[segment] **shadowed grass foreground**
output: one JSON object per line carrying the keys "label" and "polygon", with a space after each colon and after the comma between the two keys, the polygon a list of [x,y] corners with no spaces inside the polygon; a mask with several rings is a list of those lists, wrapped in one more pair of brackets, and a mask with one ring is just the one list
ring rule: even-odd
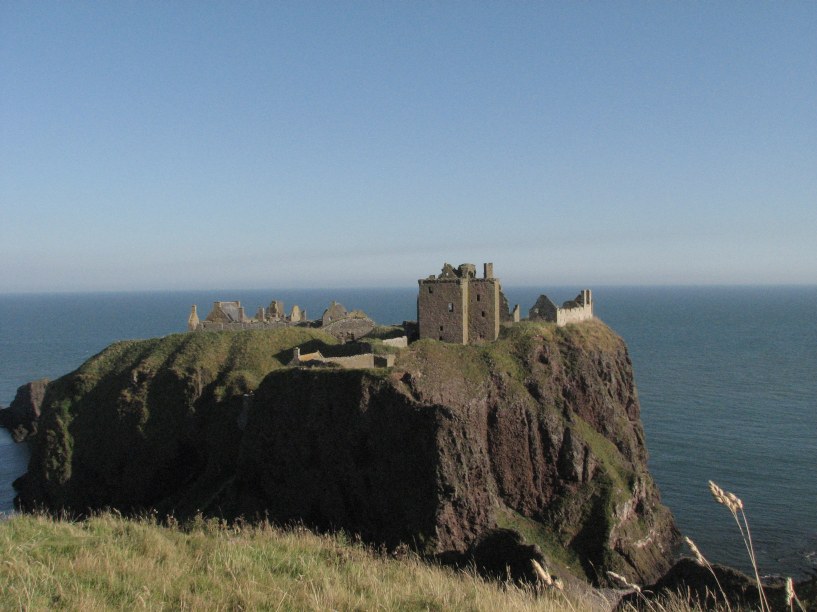
{"label": "shadowed grass foreground", "polygon": [[600,601],[553,592],[538,597],[531,591],[490,584],[473,575],[432,566],[410,556],[397,560],[348,541],[341,535],[317,535],[303,529],[281,530],[265,524],[232,528],[214,521],[196,521],[182,528],[160,526],[150,519],[130,520],[106,513],[79,523],[33,515],[18,515],[0,525],[0,609],[114,609],[245,610],[254,609],[317,610],[379,609],[428,610],[598,610]]}

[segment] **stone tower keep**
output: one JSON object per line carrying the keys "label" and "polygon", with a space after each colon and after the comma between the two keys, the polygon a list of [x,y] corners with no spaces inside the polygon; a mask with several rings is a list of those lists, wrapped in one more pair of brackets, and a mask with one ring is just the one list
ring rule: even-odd
{"label": "stone tower keep", "polygon": [[463,264],[456,268],[446,263],[439,275],[419,280],[418,309],[419,338],[431,338],[453,343],[465,344],[496,340],[499,334],[502,305],[501,286],[499,280],[493,277],[493,265],[489,263],[484,264],[483,278],[476,278],[476,267],[472,264]]}

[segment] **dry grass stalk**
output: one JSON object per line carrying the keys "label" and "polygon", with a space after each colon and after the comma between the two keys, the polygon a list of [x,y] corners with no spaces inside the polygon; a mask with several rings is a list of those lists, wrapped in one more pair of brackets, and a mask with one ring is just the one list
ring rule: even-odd
{"label": "dry grass stalk", "polygon": [[715,580],[729,612],[731,612],[731,607],[727,596],[713,568],[692,540],[687,537],[683,537],[687,545],[692,551],[698,565],[707,568]]}
{"label": "dry grass stalk", "polygon": [[[666,609],[659,600],[651,600],[647,598],[639,585],[630,582],[623,576],[612,571],[607,571],[607,574],[615,581],[625,588],[631,589],[637,594],[638,598],[646,604],[647,609],[651,611],[666,612]],[[637,609],[631,602],[626,609]]]}
{"label": "dry grass stalk", "polygon": [[[729,509],[735,520],[741,534],[753,568],[759,594],[759,598],[762,611],[771,611],[760,577],[755,553],[753,547],[748,521],[744,512],[744,506],[742,500],[732,493],[725,491],[712,481],[708,482],[710,491],[717,502]],[[740,511],[740,518],[737,516]]]}
{"label": "dry grass stalk", "polygon": [[705,567],[709,566],[709,564],[695,544],[690,538],[684,537],[685,542],[691,550],[696,559],[697,564]]}
{"label": "dry grass stalk", "polygon": [[805,612],[806,609],[795,593],[793,580],[791,577],[787,577],[785,583],[785,590],[786,604],[789,608],[790,612],[794,610],[794,602],[797,602],[799,608]]}
{"label": "dry grass stalk", "polygon": [[607,574],[623,587],[631,589],[640,594],[642,590],[640,586],[630,582],[623,576],[619,574],[612,571],[608,571]]}
{"label": "dry grass stalk", "polygon": [[539,584],[546,589],[554,589],[560,591],[559,595],[561,595],[564,599],[565,604],[570,608],[571,612],[575,612],[575,608],[568,598],[564,595],[564,583],[558,578],[550,574],[549,570],[541,565],[537,560],[531,558],[531,564]]}
{"label": "dry grass stalk", "polygon": [[531,559],[531,563],[534,571],[538,579],[547,587],[553,587],[554,582],[550,575],[535,559]]}

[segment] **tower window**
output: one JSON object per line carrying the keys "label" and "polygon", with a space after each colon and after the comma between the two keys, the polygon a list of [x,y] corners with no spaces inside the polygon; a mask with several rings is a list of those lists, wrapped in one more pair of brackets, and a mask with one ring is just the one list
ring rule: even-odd
{"label": "tower window", "polygon": [[429,294],[433,293],[433,286],[429,285],[428,288],[428,292]]}
{"label": "tower window", "polygon": [[453,312],[454,310],[454,304],[452,303],[448,303],[448,312]]}
{"label": "tower window", "polygon": [[439,328],[439,329],[442,333],[443,330],[443,328],[442,324]]}
{"label": "tower window", "polygon": [[476,299],[478,302],[481,301],[481,296],[482,295],[478,294],[476,295]]}
{"label": "tower window", "polygon": [[486,311],[482,311],[481,313],[482,317],[486,317]]}

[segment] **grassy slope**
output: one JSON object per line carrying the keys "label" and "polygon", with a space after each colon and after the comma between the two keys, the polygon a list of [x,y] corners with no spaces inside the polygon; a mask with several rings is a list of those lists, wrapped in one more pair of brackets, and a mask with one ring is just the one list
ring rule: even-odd
{"label": "grassy slope", "polygon": [[469,573],[457,573],[423,563],[409,556],[398,561],[347,541],[343,536],[317,536],[305,530],[282,531],[266,525],[231,529],[214,521],[197,521],[183,529],[156,525],[152,520],[127,520],[106,513],[83,522],[60,521],[33,515],[17,516],[0,525],[0,609],[239,609],[326,610],[330,609],[479,610],[590,610],[598,608],[595,600],[551,592],[537,599],[532,592],[489,584]]}

